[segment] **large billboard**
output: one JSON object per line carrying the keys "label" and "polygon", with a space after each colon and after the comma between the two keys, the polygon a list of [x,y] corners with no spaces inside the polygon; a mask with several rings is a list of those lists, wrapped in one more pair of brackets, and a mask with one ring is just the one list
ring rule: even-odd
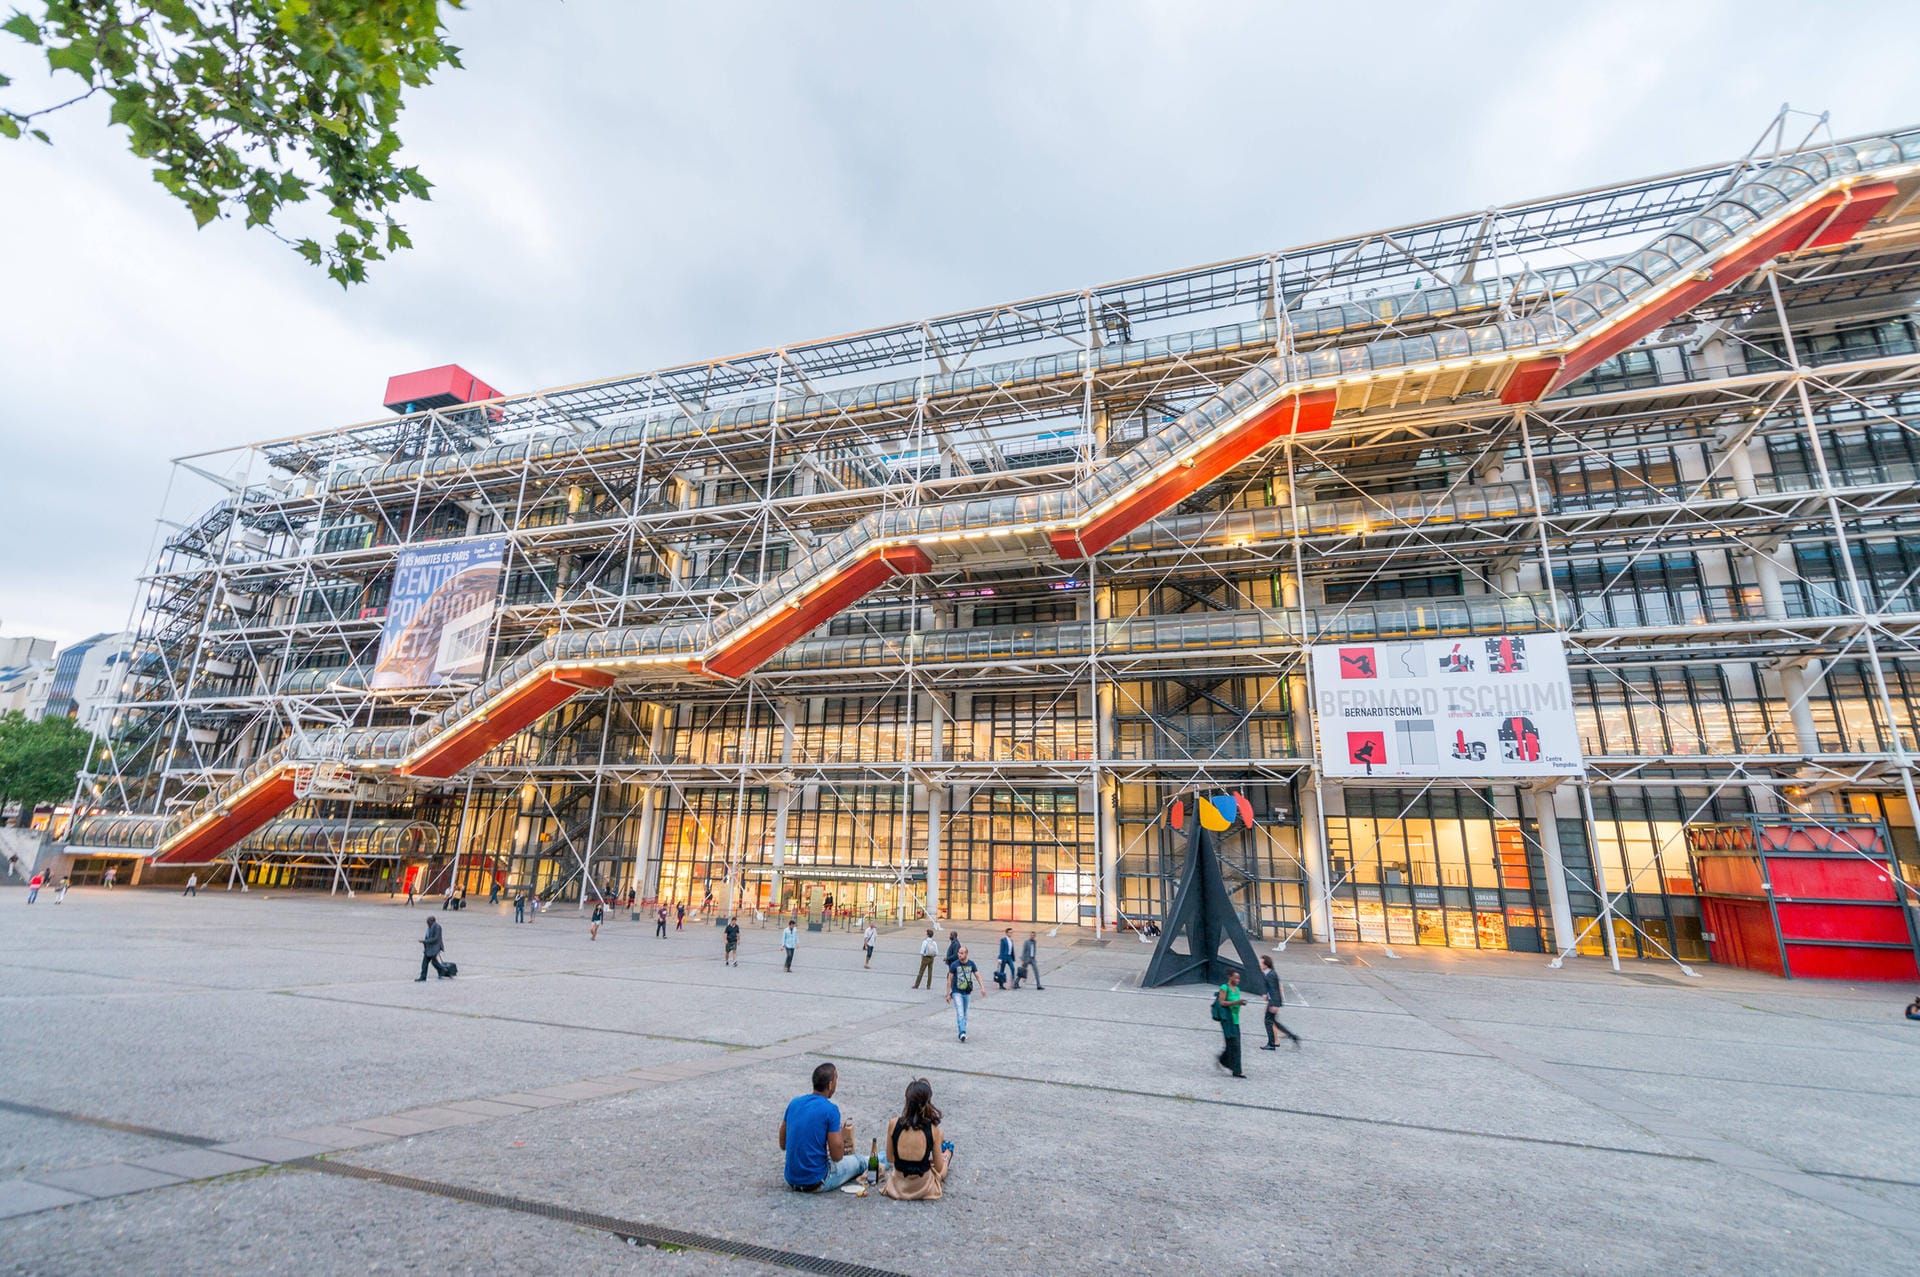
{"label": "large billboard", "polygon": [[494,537],[404,550],[398,557],[378,659],[368,684],[375,688],[429,687],[480,676],[484,671],[489,635],[497,601],[505,553],[505,537]]}
{"label": "large billboard", "polygon": [[1327,776],[1486,779],[1580,774],[1584,768],[1562,638],[1550,632],[1459,639],[1323,644],[1311,648],[1321,764]]}

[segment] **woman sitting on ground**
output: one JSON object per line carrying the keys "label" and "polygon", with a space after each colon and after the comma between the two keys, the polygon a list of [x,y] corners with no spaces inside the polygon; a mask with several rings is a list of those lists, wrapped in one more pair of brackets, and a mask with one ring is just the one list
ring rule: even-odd
{"label": "woman sitting on ground", "polygon": [[942,1185],[950,1167],[951,1149],[944,1146],[940,1112],[933,1104],[930,1082],[916,1078],[906,1088],[903,1114],[889,1122],[886,1145],[889,1168],[880,1188],[885,1195],[897,1200],[938,1200],[942,1194]]}

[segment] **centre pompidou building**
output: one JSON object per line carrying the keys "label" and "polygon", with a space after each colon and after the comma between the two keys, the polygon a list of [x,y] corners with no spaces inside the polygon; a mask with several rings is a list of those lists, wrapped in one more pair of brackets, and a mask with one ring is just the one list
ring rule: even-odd
{"label": "centre pompidou building", "polygon": [[[1912,751],[1920,669],[1919,131],[1795,141],[1783,127],[1739,161],[585,385],[503,396],[454,368],[395,379],[388,417],[181,460],[157,558],[140,588],[137,652],[66,842],[77,867],[138,855],[147,872],[354,891],[527,889],[563,901],[620,896],[744,908],[1125,928],[1165,914],[1183,846],[1166,813],[1181,796],[1234,795],[1220,851],[1242,920],[1266,937],[1706,957],[1697,855],[1755,814],[1876,825],[1914,875]],[[1315,731],[1316,648],[1444,641],[1454,662],[1532,636],[1560,641],[1579,766],[1545,779],[1517,766],[1551,731],[1516,712],[1479,742],[1441,726],[1452,775],[1333,765]],[[1429,745],[1383,725],[1378,757]]]}

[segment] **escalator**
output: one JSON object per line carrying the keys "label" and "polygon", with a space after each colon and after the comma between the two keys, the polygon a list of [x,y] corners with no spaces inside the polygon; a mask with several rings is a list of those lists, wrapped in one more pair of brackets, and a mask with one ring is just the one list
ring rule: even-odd
{"label": "escalator", "polygon": [[161,863],[206,863],[293,804],[295,763],[338,759],[367,775],[449,778],[577,693],[652,676],[739,678],[753,671],[865,595],[896,577],[1054,557],[1071,562],[1101,552],[1276,441],[1329,430],[1338,413],[1468,395],[1518,406],[1547,396],[1776,256],[1843,244],[1864,229],[1920,170],[1920,139],[1869,141],[1797,155],[1748,173],[1698,213],[1525,317],[1271,357],[1125,454],[1104,459],[1074,487],[1050,492],[987,497],[871,514],[822,544],[726,612],[705,621],[557,634],[494,672],[437,715],[412,727],[336,729],[289,738],[193,808],[171,817],[154,852]]}

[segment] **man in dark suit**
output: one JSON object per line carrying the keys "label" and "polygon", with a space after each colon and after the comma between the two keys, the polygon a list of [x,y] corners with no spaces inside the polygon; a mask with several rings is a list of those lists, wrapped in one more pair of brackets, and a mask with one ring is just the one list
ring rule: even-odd
{"label": "man in dark suit", "polygon": [[1009,977],[1017,976],[1017,957],[1011,928],[1006,928],[1000,940],[994,974],[994,978],[1001,988],[1006,989]]}
{"label": "man in dark suit", "polygon": [[430,915],[427,921],[425,934],[423,940],[423,957],[419,975],[416,982],[424,982],[430,964],[439,978],[447,978],[448,973],[440,958],[444,946],[441,928],[437,921],[437,916]]}
{"label": "man in dark suit", "polygon": [[1034,980],[1036,990],[1042,990],[1041,977],[1037,959],[1037,932],[1030,932],[1026,940],[1022,943],[1020,966],[1015,978],[1014,987],[1019,988],[1023,979],[1030,974]]}

